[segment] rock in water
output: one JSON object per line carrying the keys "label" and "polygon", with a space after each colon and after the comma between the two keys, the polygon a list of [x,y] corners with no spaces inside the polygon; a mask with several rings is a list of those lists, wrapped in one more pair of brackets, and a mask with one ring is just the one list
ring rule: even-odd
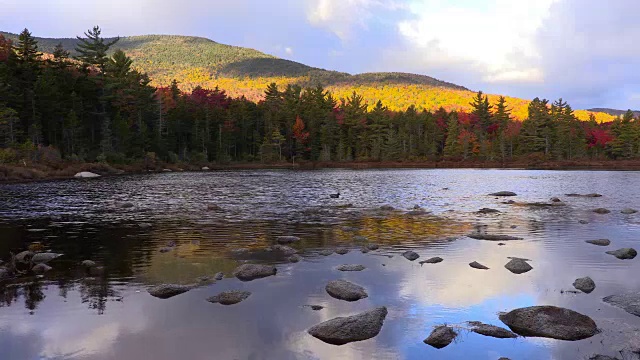
{"label": "rock in water", "polygon": [[471,331],[486,336],[498,338],[517,338],[518,336],[514,333],[501,327],[474,321],[475,322],[468,322],[468,324],[472,326]]}
{"label": "rock in water", "polygon": [[326,292],[331,296],[335,298],[351,302],[359,300],[368,297],[366,290],[362,287],[345,280],[333,280],[328,283],[325,288]]}
{"label": "rock in water", "polygon": [[338,248],[340,249],[336,249],[335,252],[336,253],[340,255],[344,255],[348,253],[349,251],[349,249],[343,248]]}
{"label": "rock in water", "polygon": [[416,253],[413,251],[407,251],[402,254],[402,256],[403,256],[407,259],[411,261],[413,261],[419,258],[420,256]]}
{"label": "rock in water", "polygon": [[610,304],[620,308],[633,315],[640,316],[640,292],[636,292],[634,293],[626,293],[615,295],[608,296],[602,299],[603,301]]}
{"label": "rock in water", "polygon": [[16,262],[17,261],[21,263],[29,263],[32,258],[35,254],[34,252],[30,251],[23,251],[15,255]]}
{"label": "rock in water", "polygon": [[618,258],[619,259],[632,259],[636,257],[637,256],[637,252],[635,249],[631,248],[624,248],[613,251],[607,251],[606,253],[614,256]]}
{"label": "rock in water", "polygon": [[586,243],[588,243],[600,246],[606,246],[610,245],[611,241],[607,239],[596,239],[594,240],[587,240]]}
{"label": "rock in water", "polygon": [[505,268],[515,274],[520,274],[525,273],[533,269],[524,259],[513,258],[515,259],[510,260],[505,266]]}
{"label": "rock in water", "polygon": [[618,358],[610,357],[611,356],[599,355],[595,355],[591,357],[590,356],[589,360],[619,360]]}
{"label": "rock in water", "polygon": [[381,307],[371,310],[347,317],[338,317],[324,322],[314,326],[308,330],[309,334],[327,343],[335,345],[342,345],[352,342],[366,340],[375,337],[380,332],[387,314],[387,307]]}
{"label": "rock in water", "polygon": [[201,169],[202,171],[206,171],[210,170],[210,168],[205,166],[206,167],[202,167]]}
{"label": "rock in water", "polygon": [[49,271],[53,268],[43,263],[39,263],[32,267],[32,271],[37,274],[44,274],[44,273]]}
{"label": "rock in water", "polygon": [[172,297],[186,292],[192,289],[192,286],[185,285],[169,284],[161,284],[148,289],[149,294],[155,297],[163,299],[167,299]]}
{"label": "rock in water", "polygon": [[523,238],[506,235],[497,235],[478,233],[472,233],[466,236],[477,240],[498,241],[520,240]]}
{"label": "rock in water", "polygon": [[589,338],[597,333],[597,327],[594,321],[590,317],[568,309],[552,306],[532,306],[534,307],[519,308],[506,313],[501,314],[499,317],[512,331],[522,336],[543,337],[564,340],[577,340]]}
{"label": "rock in water", "polygon": [[624,209],[620,212],[623,214],[629,215],[637,213],[638,211],[634,209],[628,208]]}
{"label": "rock in water", "polygon": [[284,245],[281,245],[277,244],[279,245],[274,245],[266,249],[268,250],[276,252],[283,256],[290,256],[296,254],[298,251],[288,246]]}
{"label": "rock in water", "polygon": [[592,211],[598,214],[609,214],[611,211],[607,209],[603,208],[597,208]]}
{"label": "rock in water", "polygon": [[236,304],[248,298],[251,294],[251,292],[245,291],[231,290],[233,291],[225,291],[218,294],[214,296],[207,298],[207,301],[213,303],[218,303],[224,305],[229,305]]}
{"label": "rock in water", "polygon": [[280,244],[289,244],[300,241],[300,238],[295,236],[278,236],[276,239],[276,241]]}
{"label": "rock in water", "polygon": [[76,174],[73,176],[76,178],[93,178],[100,177],[100,175],[90,172],[80,172]]}
{"label": "rock in water", "polygon": [[315,311],[318,311],[324,309],[324,306],[318,305],[304,305],[310,308]]}
{"label": "rock in water", "polygon": [[572,197],[586,197],[593,198],[602,197],[602,195],[600,194],[594,193],[586,194],[582,194],[573,193],[569,194],[565,194],[565,196]]}
{"label": "rock in water", "polygon": [[367,244],[366,247],[368,250],[374,251],[379,249],[379,245],[377,244]]}
{"label": "rock in water", "polygon": [[326,250],[321,250],[319,253],[320,255],[325,256],[329,256],[333,254],[334,252],[334,250],[328,249],[324,249]]}
{"label": "rock in water", "polygon": [[574,281],[573,286],[577,289],[585,293],[590,293],[594,290],[596,286],[594,281],[589,277],[582,277],[584,278],[579,278]]}
{"label": "rock in water", "polygon": [[84,267],[89,268],[93,267],[97,265],[94,261],[90,260],[85,260],[81,262],[81,265]]}
{"label": "rock in water", "polygon": [[485,270],[489,269],[489,268],[475,261],[471,263],[469,263],[469,266],[476,269],[480,269]]}
{"label": "rock in water", "polygon": [[224,278],[224,274],[223,272],[219,272],[215,274],[214,278],[217,280],[222,280]]}
{"label": "rock in water", "polygon": [[255,279],[262,278],[275,275],[277,273],[277,269],[273,266],[268,265],[248,264],[243,264],[236,268],[233,273],[234,276],[242,281],[250,281]]}
{"label": "rock in water", "polygon": [[361,271],[365,269],[366,269],[366,267],[362,265],[358,264],[345,264],[337,267],[336,269],[340,271]]}
{"label": "rock in water", "polygon": [[302,258],[298,255],[293,255],[289,257],[288,260],[291,263],[296,263],[300,262]]}
{"label": "rock in water", "polygon": [[434,264],[442,262],[444,260],[440,257],[433,257],[423,261],[418,262],[422,265],[423,264]]}
{"label": "rock in water", "polygon": [[501,192],[497,192],[489,194],[489,196],[500,196],[504,197],[511,196],[517,196],[517,194],[513,192],[507,191],[499,191]]}
{"label": "rock in water", "polygon": [[48,262],[61,256],[63,256],[63,254],[51,253],[37,253],[31,258],[31,262],[35,264],[43,263],[48,263]]}
{"label": "rock in water", "polygon": [[443,348],[447,346],[456,338],[458,334],[452,328],[448,326],[443,325],[435,328],[431,333],[428,338],[424,340],[424,344],[425,343],[438,349]]}

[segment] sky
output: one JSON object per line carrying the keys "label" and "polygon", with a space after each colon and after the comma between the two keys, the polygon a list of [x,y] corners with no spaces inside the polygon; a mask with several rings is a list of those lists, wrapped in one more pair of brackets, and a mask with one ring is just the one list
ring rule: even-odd
{"label": "sky", "polygon": [[640,22],[636,20],[640,10],[640,1],[634,0],[287,0],[120,0],[98,1],[76,0],[0,0],[0,31],[18,32],[26,27],[37,37],[73,37],[96,25],[100,25],[105,36],[121,35],[170,34],[202,36],[222,43],[247,47],[316,67],[352,73],[379,71],[396,71],[418,73],[461,85],[471,89],[531,99],[536,97],[567,100],[575,108],[606,107],[640,109],[640,49],[635,45],[640,36]]}

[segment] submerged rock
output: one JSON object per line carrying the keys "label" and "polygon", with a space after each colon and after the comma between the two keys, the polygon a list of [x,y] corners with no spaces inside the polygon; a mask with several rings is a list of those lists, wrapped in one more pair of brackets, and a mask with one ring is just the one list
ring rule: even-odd
{"label": "submerged rock", "polygon": [[384,205],[379,208],[379,209],[385,211],[392,211],[396,209],[392,206],[388,205]]}
{"label": "submerged rock", "polygon": [[562,202],[560,201],[562,200],[557,197],[552,197],[550,200],[550,201],[555,203],[558,202]]}
{"label": "submerged rock", "polygon": [[584,278],[579,278],[574,281],[573,286],[577,289],[585,293],[590,293],[594,290],[596,286],[594,281],[589,277],[582,277]]}
{"label": "submerged rock", "polygon": [[469,263],[469,266],[476,269],[480,269],[485,270],[489,269],[489,268],[475,261],[471,263]]}
{"label": "submerged rock", "polygon": [[435,328],[428,337],[423,342],[435,348],[439,349],[443,348],[447,346],[456,338],[458,334],[451,327],[444,325]]}
{"label": "submerged rock", "polygon": [[223,209],[219,206],[215,204],[208,204],[207,206],[207,210],[210,211],[222,211]]}
{"label": "submerged rock", "polygon": [[44,274],[44,273],[49,271],[53,268],[49,266],[44,263],[39,263],[32,267],[32,271],[37,274]]}
{"label": "submerged rock", "polygon": [[327,343],[335,345],[342,345],[352,342],[366,340],[375,337],[380,332],[387,314],[387,307],[380,307],[347,317],[338,317],[324,322],[314,326],[308,330],[309,334]]}
{"label": "submerged rock", "polygon": [[594,209],[593,212],[599,214],[609,214],[611,211],[607,209],[603,208],[596,208],[598,209]]}
{"label": "submerged rock", "polygon": [[621,213],[624,214],[629,215],[634,214],[638,212],[639,211],[634,209],[628,208],[621,210]]}
{"label": "submerged rock", "polygon": [[206,299],[209,302],[214,303],[218,303],[222,305],[229,305],[236,304],[248,298],[252,293],[248,291],[230,290],[232,291],[225,291],[213,296]]}
{"label": "submerged rock", "polygon": [[533,269],[531,265],[527,263],[525,259],[513,258],[505,265],[505,268],[515,274],[520,274],[525,273]]}
{"label": "submerged rock", "polygon": [[637,256],[637,252],[635,249],[631,248],[623,248],[613,251],[607,251],[606,253],[614,256],[619,259],[632,259],[636,257]]}
{"label": "submerged rock", "polygon": [[366,247],[368,249],[374,251],[379,249],[379,245],[377,244],[367,244]]}
{"label": "submerged rock", "polygon": [[163,299],[167,299],[172,297],[186,292],[192,289],[192,286],[187,285],[167,284],[162,284],[150,288],[147,290],[149,294],[155,297]]}
{"label": "submerged rock", "polygon": [[425,260],[418,262],[422,265],[423,264],[434,264],[442,262],[444,260],[440,257],[433,257],[426,260]]}
{"label": "submerged rock", "polygon": [[318,311],[324,309],[324,306],[318,305],[305,305],[303,306],[308,307],[315,311]]}
{"label": "submerged rock", "polygon": [[579,223],[582,224],[588,224],[589,222],[585,220],[579,220]]}
{"label": "submerged rock", "polygon": [[364,254],[368,253],[371,251],[366,247],[364,245],[361,249],[361,252]]}
{"label": "submerged rock", "polygon": [[35,264],[43,263],[47,263],[59,257],[63,256],[63,254],[53,253],[37,253],[31,258],[31,262]]}
{"label": "submerged rock", "polygon": [[610,245],[611,241],[607,239],[597,239],[593,240],[588,240],[584,242],[592,244],[599,246],[606,246]]}
{"label": "submerged rock", "polygon": [[243,264],[238,267],[234,270],[233,275],[234,276],[242,281],[250,281],[256,279],[262,278],[275,275],[277,273],[277,269],[273,266],[269,265],[249,264]]}
{"label": "submerged rock", "polygon": [[498,192],[497,192],[489,194],[489,196],[499,196],[506,197],[513,196],[517,196],[517,194],[513,192],[507,191],[500,191]]}
{"label": "submerged rock", "polygon": [[331,249],[324,249],[319,252],[320,255],[324,256],[328,256],[332,255],[335,251]]}
{"label": "submerged rock", "polygon": [[297,250],[285,245],[281,245],[277,244],[267,248],[268,251],[272,251],[278,253],[279,255],[286,256],[290,256],[295,254],[298,252]]}
{"label": "submerged rock", "polygon": [[602,355],[597,354],[599,355],[590,356],[589,360],[619,360],[618,358]]}
{"label": "submerged rock", "polygon": [[477,213],[482,214],[487,214],[500,213],[500,211],[495,209],[489,208],[481,208],[481,209],[477,211]]}
{"label": "submerged rock", "polygon": [[472,233],[467,235],[469,237],[473,239],[479,240],[498,241],[523,240],[521,239],[523,238],[513,236],[505,235],[486,234],[484,233]]}
{"label": "submerged rock", "polygon": [[328,283],[325,288],[326,292],[331,296],[338,299],[352,302],[368,297],[366,290],[362,287],[345,280],[333,280]]}
{"label": "submerged rock", "polygon": [[416,253],[413,251],[408,250],[410,251],[405,251],[402,255],[402,256],[411,261],[413,261],[419,258],[420,256]]}
{"label": "submerged rock", "polygon": [[569,309],[552,306],[532,306],[534,307],[519,308],[502,314],[498,317],[513,331],[518,334],[523,336],[542,337],[564,340],[577,340],[589,338],[597,333],[597,327],[595,322],[589,317]]}
{"label": "submerged rock", "polygon": [[595,193],[585,194],[569,193],[571,194],[565,194],[565,196],[570,197],[584,197],[593,198],[602,197],[602,195],[600,194]]}
{"label": "submerged rock", "polygon": [[288,260],[291,263],[297,263],[301,261],[303,259],[298,255],[293,255],[289,257]]}
{"label": "submerged rock", "polygon": [[482,335],[491,337],[500,338],[517,338],[518,335],[508,330],[498,326],[487,324],[481,322],[471,321],[467,323],[472,326],[471,331]]}
{"label": "submerged rock", "polygon": [[620,308],[633,315],[640,316],[640,292],[632,292],[628,293],[624,293],[605,297],[603,301],[607,303],[615,306]]}
{"label": "submerged rock", "polygon": [[277,238],[276,236],[276,241],[280,244],[289,244],[300,241],[300,238],[296,236],[278,236]]}
{"label": "submerged rock", "polygon": [[340,249],[336,249],[335,252],[336,253],[340,255],[344,255],[348,253],[349,251],[349,249],[343,248],[338,248]]}
{"label": "submerged rock", "polygon": [[125,209],[134,207],[134,204],[130,202],[125,202],[117,204],[117,207]]}
{"label": "submerged rock", "polygon": [[357,235],[353,237],[353,241],[356,242],[367,242],[368,240],[368,238],[364,236],[358,235]]}
{"label": "submerged rock", "polygon": [[74,175],[75,178],[92,178],[101,177],[99,176],[101,175],[90,172],[83,171],[85,172],[79,172]]}
{"label": "submerged rock", "polygon": [[337,267],[336,269],[340,271],[362,271],[362,270],[366,269],[366,267],[362,265],[356,264],[345,264]]}

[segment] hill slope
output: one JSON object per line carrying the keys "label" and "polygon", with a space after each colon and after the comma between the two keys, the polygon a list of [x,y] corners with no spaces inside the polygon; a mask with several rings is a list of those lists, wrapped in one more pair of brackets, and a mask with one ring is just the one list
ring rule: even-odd
{"label": "hill slope", "polygon": [[[605,113],[614,116],[618,116],[623,115],[628,111],[626,110],[622,110],[606,108],[592,108],[587,110],[588,111],[594,112]],[[634,116],[640,116],[640,111],[636,110],[633,110]]]}
{"label": "hill slope", "polygon": [[[182,89],[188,91],[197,86],[208,88],[218,86],[233,96],[244,96],[252,100],[260,100],[268,83],[275,82],[281,86],[296,84],[303,86],[313,86],[321,84],[334,93],[337,98],[343,98],[356,90],[372,107],[379,99],[392,110],[403,110],[414,104],[418,109],[435,110],[440,107],[450,110],[469,110],[471,100],[475,94],[465,87],[422,75],[393,72],[367,73],[354,75],[311,67],[300,63],[280,58],[252,49],[222,44],[200,37],[166,35],[146,35],[140,36],[122,37],[112,50],[123,49],[134,61],[134,66],[150,75],[155,86],[166,86],[174,79],[178,80]],[[42,52],[50,52],[59,43],[72,52],[79,40],[66,38],[37,38]],[[526,119],[529,100],[507,97],[507,102],[515,118]],[[597,121],[610,121],[614,117],[604,112],[596,112]],[[580,119],[588,120],[590,111],[580,110],[575,113]],[[6,37],[15,41],[18,35],[0,32]],[[495,102],[498,95],[492,95],[489,100]]]}

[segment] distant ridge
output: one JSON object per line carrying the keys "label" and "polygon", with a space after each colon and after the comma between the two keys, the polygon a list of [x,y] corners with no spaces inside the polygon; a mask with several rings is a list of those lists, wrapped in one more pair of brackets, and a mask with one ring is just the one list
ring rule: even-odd
{"label": "distant ridge", "polygon": [[[607,108],[593,108],[586,110],[588,111],[605,113],[610,115],[617,116],[624,115],[627,111],[628,110],[623,110]],[[640,110],[633,110],[634,116],[640,116]]]}

